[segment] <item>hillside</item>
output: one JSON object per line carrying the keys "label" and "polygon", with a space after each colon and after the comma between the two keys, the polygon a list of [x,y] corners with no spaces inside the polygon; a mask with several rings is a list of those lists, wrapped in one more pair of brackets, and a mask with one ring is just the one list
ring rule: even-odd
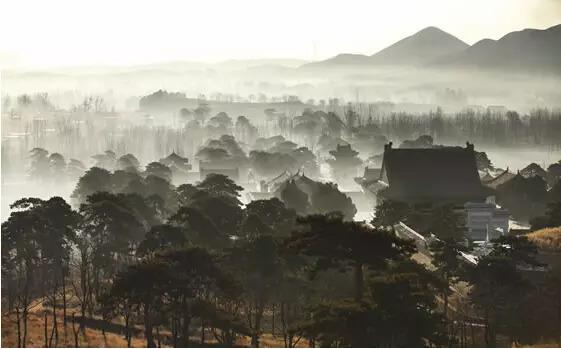
{"label": "hillside", "polygon": [[371,56],[369,61],[373,64],[386,65],[398,64],[403,65],[421,65],[432,61],[440,57],[458,53],[469,47],[466,43],[460,40],[454,36],[435,27],[428,27],[410,36],[403,39]]}
{"label": "hillside", "polygon": [[341,54],[327,60],[306,65],[306,67],[317,67],[339,65],[414,65],[420,65],[446,55],[454,54],[467,48],[467,44],[452,35],[441,30],[435,27],[428,27],[420,31],[395,43],[388,47],[370,56],[357,54]]}
{"label": "hillside", "polygon": [[483,69],[495,69],[517,71],[528,71],[561,72],[561,25],[557,25],[544,30],[528,29],[509,33],[498,40],[484,39],[463,51],[435,60],[432,64],[433,66],[464,67],[471,67]]}

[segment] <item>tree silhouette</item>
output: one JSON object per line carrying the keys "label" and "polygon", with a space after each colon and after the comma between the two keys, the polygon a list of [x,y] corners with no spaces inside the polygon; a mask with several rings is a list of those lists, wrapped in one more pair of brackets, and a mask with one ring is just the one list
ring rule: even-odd
{"label": "tree silhouette", "polygon": [[275,288],[278,284],[281,271],[281,266],[278,254],[278,247],[271,235],[262,235],[249,240],[245,240],[239,245],[228,250],[226,258],[229,267],[238,278],[243,286],[247,297],[245,305],[245,311],[248,317],[248,323],[252,332],[251,345],[258,348],[264,311],[267,305],[271,300]]}
{"label": "tree silhouette", "polygon": [[124,171],[134,172],[138,172],[140,167],[140,163],[136,157],[132,154],[128,153],[118,158],[117,163],[117,168]]}
{"label": "tree silhouette", "polygon": [[211,249],[219,249],[229,245],[229,237],[226,232],[219,230],[216,224],[208,216],[198,209],[193,207],[181,207],[174,215],[170,217],[169,222],[174,225],[181,228],[186,238],[191,244]]}
{"label": "tree silhouette", "polygon": [[204,180],[197,184],[197,188],[204,191],[213,196],[221,196],[225,197],[230,198],[237,204],[239,203],[238,198],[243,188],[235,183],[232,179],[224,175],[218,174],[208,174]]}
{"label": "tree silhouette", "polygon": [[[61,197],[54,197],[46,201],[35,198],[27,198],[18,200],[10,206],[13,210],[9,218],[2,225],[2,272],[3,280],[7,285],[8,293],[16,298],[8,302],[16,308],[18,316],[18,343],[21,347],[26,345],[27,337],[27,322],[30,304],[34,297],[50,297],[55,311],[58,297],[59,286],[63,288],[63,311],[66,316],[66,280],[69,270],[70,251],[75,238],[75,230],[79,217]],[[53,311],[53,333],[56,345],[58,340],[57,312]],[[20,314],[23,325],[23,332],[20,326]],[[43,273],[37,274],[38,269]]]}
{"label": "tree silhouette", "polygon": [[49,173],[50,166],[50,162],[48,157],[48,153],[45,149],[39,148],[33,148],[30,152],[31,164],[29,173],[31,178],[35,180],[44,180]]}
{"label": "tree silhouette", "polygon": [[481,311],[485,321],[485,345],[490,346],[495,345],[498,331],[502,329],[508,334],[513,343],[517,342],[520,334],[518,326],[524,322],[522,308],[525,304],[526,298],[532,288],[531,284],[522,276],[519,267],[536,266],[536,247],[524,237],[502,237],[493,242],[494,248],[490,254],[481,258],[475,267],[471,269],[468,275],[468,279],[472,285],[469,294],[473,302]]}
{"label": "tree silhouette", "polygon": [[311,198],[311,212],[318,214],[327,214],[331,212],[341,212],[346,220],[352,220],[355,215],[357,210],[350,197],[341,192],[338,188],[336,184],[330,183],[325,183],[315,182],[315,189],[312,193]]}
{"label": "tree silhouette", "polygon": [[308,214],[310,207],[308,195],[306,193],[299,189],[295,182],[293,180],[289,180],[281,191],[280,196],[281,200],[283,201],[287,208],[292,209],[299,215],[304,215]]}
{"label": "tree silhouette", "polygon": [[411,210],[410,206],[406,203],[398,201],[388,200],[383,200],[376,205],[375,215],[371,222],[374,226],[383,227],[391,227],[401,221],[406,223]]}
{"label": "tree silhouette", "polygon": [[150,176],[155,176],[165,180],[171,183],[172,173],[171,169],[167,166],[159,162],[152,162],[147,165],[144,173],[147,179]]}
{"label": "tree silhouette", "polygon": [[87,197],[97,192],[110,192],[112,188],[111,173],[105,169],[97,167],[92,167],[81,177],[80,177],[76,186],[71,196],[77,203],[81,203],[85,202]]}
{"label": "tree silhouette", "polygon": [[286,208],[284,204],[276,198],[265,200],[255,200],[246,205],[245,212],[246,217],[256,216],[261,222],[271,228],[276,237],[288,237],[293,229],[296,219],[296,214],[293,210]]}
{"label": "tree silhouette", "polygon": [[367,266],[373,270],[384,268],[389,260],[400,260],[413,252],[414,247],[411,243],[397,238],[394,234],[387,230],[371,228],[363,223],[344,221],[340,214],[331,214],[327,215],[313,215],[297,219],[298,223],[304,226],[304,230],[299,233],[294,233],[286,242],[286,246],[305,255],[312,256],[317,258],[315,267],[316,271],[333,268],[341,270],[353,269],[354,281],[355,299],[359,300],[363,297],[364,279],[363,267]]}
{"label": "tree silhouette", "polygon": [[184,231],[179,227],[168,224],[163,224],[154,226],[146,233],[146,237],[139,244],[136,250],[136,254],[142,257],[155,253],[156,251],[174,248],[180,248],[186,246],[189,242],[186,237]]}

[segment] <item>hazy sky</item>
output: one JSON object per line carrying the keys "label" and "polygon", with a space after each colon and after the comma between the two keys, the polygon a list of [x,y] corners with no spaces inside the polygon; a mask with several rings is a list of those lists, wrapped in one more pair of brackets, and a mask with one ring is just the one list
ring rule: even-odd
{"label": "hazy sky", "polygon": [[342,52],[371,54],[388,45],[427,26],[436,26],[471,44],[485,37],[496,39],[511,31],[527,28],[544,28],[561,23],[561,0],[344,0],[338,1],[284,0],[178,1],[167,0],[149,1],[85,0],[2,0],[0,7],[0,62],[7,66],[43,67],[48,66],[108,64],[136,64],[178,60],[213,61],[252,58],[280,58],[323,59]]}

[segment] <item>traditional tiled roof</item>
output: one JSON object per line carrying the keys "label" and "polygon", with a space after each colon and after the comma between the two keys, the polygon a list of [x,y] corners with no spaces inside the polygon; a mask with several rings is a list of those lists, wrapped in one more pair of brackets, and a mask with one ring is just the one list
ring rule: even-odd
{"label": "traditional tiled roof", "polygon": [[486,180],[482,180],[482,184],[487,187],[492,189],[496,189],[498,186],[507,182],[514,178],[517,174],[510,173],[508,167],[507,169],[497,176],[493,178]]}
{"label": "traditional tiled roof", "polygon": [[458,147],[445,147],[418,149],[408,148],[393,149],[390,142],[385,148],[381,178],[387,178],[388,188],[381,191],[382,197],[406,201],[413,200],[424,200],[431,201],[450,200],[454,201],[459,200],[483,200],[490,194],[488,188],[483,187],[477,169],[473,145],[468,143],[466,148]]}

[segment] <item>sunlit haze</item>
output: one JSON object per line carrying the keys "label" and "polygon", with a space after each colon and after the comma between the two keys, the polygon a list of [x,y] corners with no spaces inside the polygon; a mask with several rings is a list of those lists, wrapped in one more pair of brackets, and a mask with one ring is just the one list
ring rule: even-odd
{"label": "sunlit haze", "polygon": [[310,1],[262,1],[252,0],[230,1],[179,1],[167,0],[155,2],[142,1],[73,1],[69,0],[43,1],[4,1],[2,5],[0,63],[7,67],[33,68],[72,65],[128,65],[181,60],[194,61],[217,61],[231,59],[266,58],[296,58],[308,60],[324,59],[342,52],[372,54],[390,44],[427,26],[436,26],[470,44],[484,38],[497,39],[509,32],[530,27],[542,29],[561,22],[561,0],[475,0],[465,1],[431,0],[363,1],[353,0],[342,2]]}

